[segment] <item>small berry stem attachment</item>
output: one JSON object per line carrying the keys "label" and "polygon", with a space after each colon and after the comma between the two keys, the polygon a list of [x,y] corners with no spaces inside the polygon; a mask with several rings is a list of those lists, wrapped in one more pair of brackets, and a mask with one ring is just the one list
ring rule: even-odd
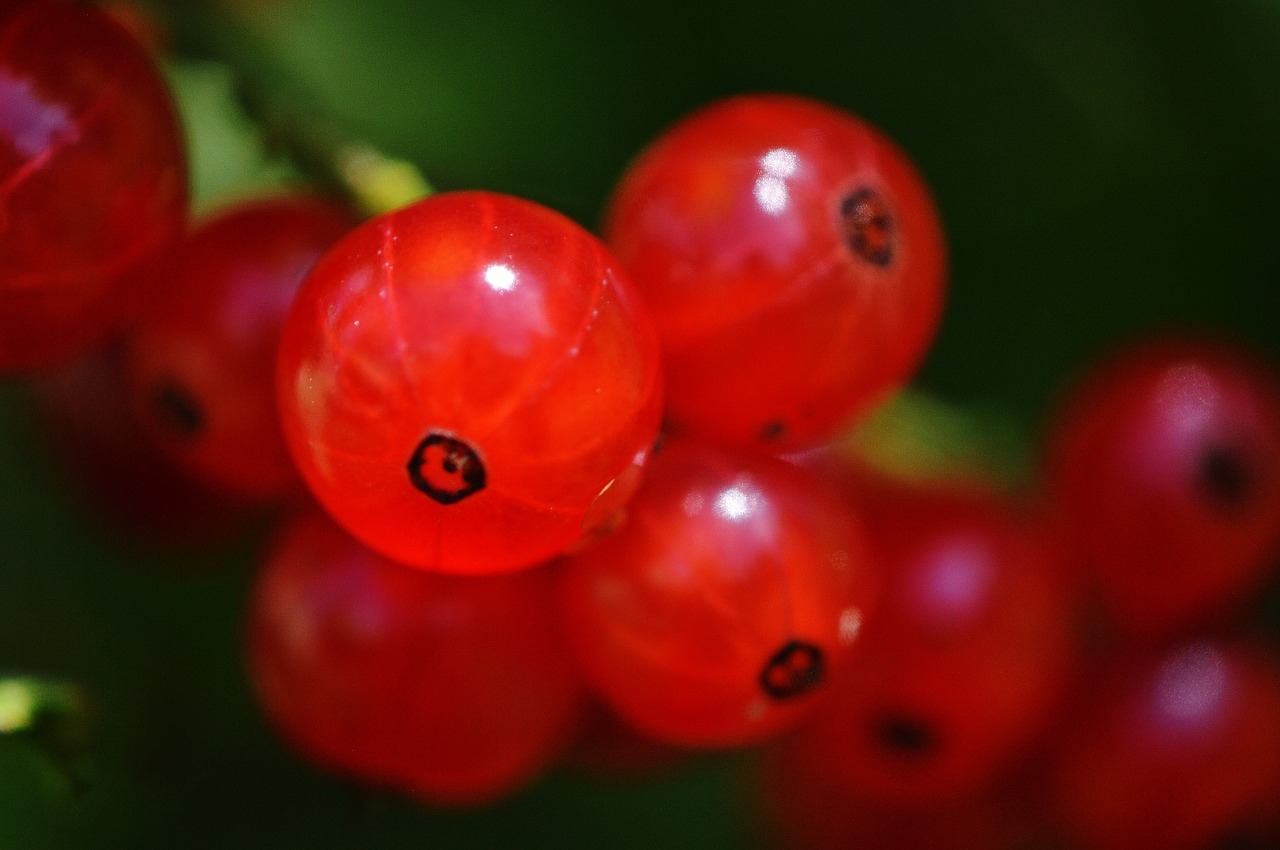
{"label": "small berry stem attachment", "polygon": [[433,194],[433,189],[417,167],[408,161],[390,157],[367,144],[356,143],[343,146],[334,153],[335,170],[361,210],[370,216],[393,210]]}
{"label": "small berry stem attachment", "polygon": [[361,213],[371,217],[397,209],[433,194],[433,189],[414,164],[388,155],[367,142],[352,139],[349,133],[314,108],[290,106],[296,101],[289,96],[291,86],[273,82],[282,78],[275,74],[260,76],[233,65],[242,104],[249,116],[262,126],[267,139],[285,150],[303,172],[323,183],[332,185],[346,194]]}

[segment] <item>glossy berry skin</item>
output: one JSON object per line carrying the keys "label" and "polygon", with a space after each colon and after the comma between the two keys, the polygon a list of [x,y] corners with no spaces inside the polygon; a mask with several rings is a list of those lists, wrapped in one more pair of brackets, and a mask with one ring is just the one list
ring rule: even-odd
{"label": "glossy berry skin", "polygon": [[109,331],[140,311],[157,271],[184,226],[187,207],[187,176],[183,137],[167,88],[146,50],[104,13],[89,6],[36,0],[4,6],[0,13],[0,372],[28,371],[71,359],[105,338]]}
{"label": "glossy berry skin", "polygon": [[1117,664],[1103,677],[1073,731],[1063,738],[1053,797],[1064,830],[1085,850],[1158,847],[1168,850],[1217,850],[1274,847],[1280,839],[1280,683],[1274,663],[1246,644],[1202,640],[1179,643],[1154,656]]}
{"label": "glossy berry skin", "polygon": [[280,530],[252,593],[249,632],[251,670],[259,698],[280,732],[305,756],[336,771],[441,805],[478,803],[505,795],[527,782],[556,757],[575,729],[583,693],[554,621],[550,579],[545,569],[498,577],[466,578],[436,575],[388,561],[354,540],[318,511],[295,519]]}
{"label": "glossy berry skin", "polygon": [[275,363],[285,316],[305,275],[318,258],[355,224],[351,216],[340,207],[313,197],[283,197],[244,203],[221,212],[195,229],[180,247],[169,289],[133,332],[129,348],[129,379],[138,415],[160,447],[202,481],[247,498],[267,500],[283,497],[300,485],[281,432],[275,393]]}
{"label": "glossy berry skin", "polygon": [[872,549],[886,570],[886,587],[876,618],[869,623],[860,654],[833,686],[833,694],[793,743],[804,759],[823,760],[846,793],[890,803],[944,801],[979,792],[1012,768],[1055,718],[1075,660],[1073,596],[1040,537],[1018,520],[1000,498],[976,483],[935,486],[862,476],[852,494],[872,532]]}
{"label": "glossy berry skin", "polygon": [[655,440],[661,408],[661,380],[656,333],[615,260],[595,238],[559,214],[527,201],[488,192],[442,194],[367,222],[335,246],[313,269],[287,319],[279,361],[278,390],[285,435],[306,482],[333,516],[368,545],[402,562],[449,573],[482,574],[522,569],[560,553],[604,518],[592,505],[600,498],[612,505],[615,480],[629,477]]}
{"label": "glossy berry skin", "polygon": [[1049,503],[1063,539],[1074,547],[1076,558],[1094,582],[1117,629],[1132,637],[1152,640],[1221,614],[1263,579],[1280,547],[1280,383],[1273,368],[1233,345],[1208,340],[1168,338],[1137,343],[1114,355],[1086,378],[1052,424],[1045,472]]}
{"label": "glossy berry skin", "polygon": [[716,440],[784,452],[815,445],[833,436],[848,419],[908,379],[931,341],[941,314],[945,269],[943,236],[928,190],[912,165],[891,141],[855,116],[814,101],[783,95],[752,95],[720,101],[683,119],[649,146],[624,175],[609,204],[604,226],[605,239],[635,278],[661,329],[671,418]]}
{"label": "glossy berry skin", "polygon": [[562,563],[561,585],[564,626],[590,683],[623,720],[654,739],[691,747],[730,747],[759,742],[798,722],[826,689],[828,674],[844,660],[874,602],[878,579],[855,520],[834,495],[805,471],[766,457],[735,454],[674,439],[654,459],[620,529]]}

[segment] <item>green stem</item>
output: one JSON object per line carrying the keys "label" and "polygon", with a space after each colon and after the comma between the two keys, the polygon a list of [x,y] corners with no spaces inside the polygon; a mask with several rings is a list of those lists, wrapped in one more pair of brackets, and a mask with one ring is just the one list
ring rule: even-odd
{"label": "green stem", "polygon": [[77,686],[68,682],[44,680],[28,676],[0,678],[0,734],[9,734],[32,731],[40,723],[49,719],[77,719],[85,715],[86,701],[82,690]]}
{"label": "green stem", "polygon": [[1031,474],[1030,440],[1014,422],[995,413],[960,409],[909,387],[887,402],[856,428],[844,442],[843,448],[884,471],[901,477],[923,479],[977,477],[1012,489],[1025,484]]}
{"label": "green stem", "polygon": [[286,151],[301,171],[318,182],[343,192],[361,212],[367,215],[378,215],[431,195],[433,189],[415,164],[391,156],[355,136],[319,108],[303,86],[296,83],[286,71],[268,59],[267,54],[248,32],[230,21],[218,9],[205,2],[178,3],[173,10],[177,48],[181,55],[217,62],[231,69],[241,103],[249,116],[258,124],[267,140]]}

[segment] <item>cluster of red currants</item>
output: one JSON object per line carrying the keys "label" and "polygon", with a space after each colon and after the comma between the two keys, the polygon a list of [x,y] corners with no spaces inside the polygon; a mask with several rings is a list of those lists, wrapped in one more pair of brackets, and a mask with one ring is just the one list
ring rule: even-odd
{"label": "cluster of red currants", "polygon": [[973,478],[906,482],[824,452],[811,458],[861,512],[887,575],[886,589],[861,651],[812,721],[769,755],[763,787],[787,847],[1026,848],[1058,845],[1102,850],[1147,847],[1217,850],[1276,846],[1280,838],[1280,666],[1241,616],[1280,553],[1280,378],[1257,357],[1221,340],[1161,338],[1134,344],[1098,364],[1049,422],[1040,481],[1025,493],[1000,494]]}
{"label": "cluster of red currants", "polygon": [[359,223],[343,207],[305,195],[240,203],[188,229],[183,143],[167,93],[143,49],[99,12],[50,0],[24,0],[0,9],[0,370],[30,373],[88,353],[90,359],[38,380],[51,423],[78,446],[80,467],[109,466],[110,493],[152,493],[149,511],[179,511],[197,491],[200,518],[239,501],[287,505],[250,600],[249,667],[265,710],[296,749],[331,769],[444,805],[506,795],[561,758],[600,704],[644,739],[692,750],[772,744],[762,787],[786,847],[1013,847],[1047,822],[1088,848],[1263,846],[1280,831],[1280,675],[1259,645],[1220,628],[1265,575],[1280,542],[1280,387],[1270,367],[1225,342],[1157,341],[1117,353],[1054,419],[1041,487],[1015,496],[979,479],[893,477],[843,446],[847,428],[908,380],[930,344],[942,311],[946,249],[925,183],[893,143],[857,117],[806,99],[779,95],[735,97],[700,110],[666,131],[632,164],[610,200],[602,241],[557,213],[525,200],[484,192],[445,192]]}

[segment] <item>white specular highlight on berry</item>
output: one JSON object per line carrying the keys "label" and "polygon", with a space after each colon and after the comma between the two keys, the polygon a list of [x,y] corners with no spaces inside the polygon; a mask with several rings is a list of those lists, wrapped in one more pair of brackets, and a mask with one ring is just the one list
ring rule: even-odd
{"label": "white specular highlight on berry", "polygon": [[500,264],[494,264],[487,267],[483,274],[483,279],[490,288],[498,292],[508,292],[515,288],[516,282],[516,274],[510,267]]}
{"label": "white specular highlight on berry", "polygon": [[848,607],[841,612],[838,622],[838,633],[841,644],[845,646],[853,645],[862,629],[863,617],[861,610],[855,607]]}
{"label": "white specular highlight on berry", "polygon": [[0,75],[0,138],[6,138],[19,153],[26,157],[35,157],[53,146],[56,140],[65,136],[68,143],[73,142],[79,137],[74,121],[62,106],[45,101],[30,81],[10,78]]}
{"label": "white specular highlight on berry", "polygon": [[753,187],[753,194],[761,208],[771,215],[780,214],[787,206],[789,197],[786,180],[797,172],[799,159],[796,153],[788,149],[778,148],[766,152],[759,161],[761,172]]}
{"label": "white specular highlight on berry", "polygon": [[997,584],[996,570],[989,550],[981,540],[954,536],[939,543],[926,562],[927,568],[914,574],[912,595],[933,619],[953,625],[957,625],[978,616]]}
{"label": "white specular highlight on berry", "polygon": [[1194,726],[1211,718],[1227,695],[1228,685],[1228,673],[1222,655],[1208,644],[1198,643],[1188,647],[1163,664],[1156,680],[1156,704],[1163,717],[1172,724],[1179,726]]}
{"label": "white specular highlight on berry", "polygon": [[716,497],[715,510],[717,514],[726,519],[734,521],[739,521],[745,519],[751,515],[753,507],[751,494],[741,487],[734,486],[725,490]]}

